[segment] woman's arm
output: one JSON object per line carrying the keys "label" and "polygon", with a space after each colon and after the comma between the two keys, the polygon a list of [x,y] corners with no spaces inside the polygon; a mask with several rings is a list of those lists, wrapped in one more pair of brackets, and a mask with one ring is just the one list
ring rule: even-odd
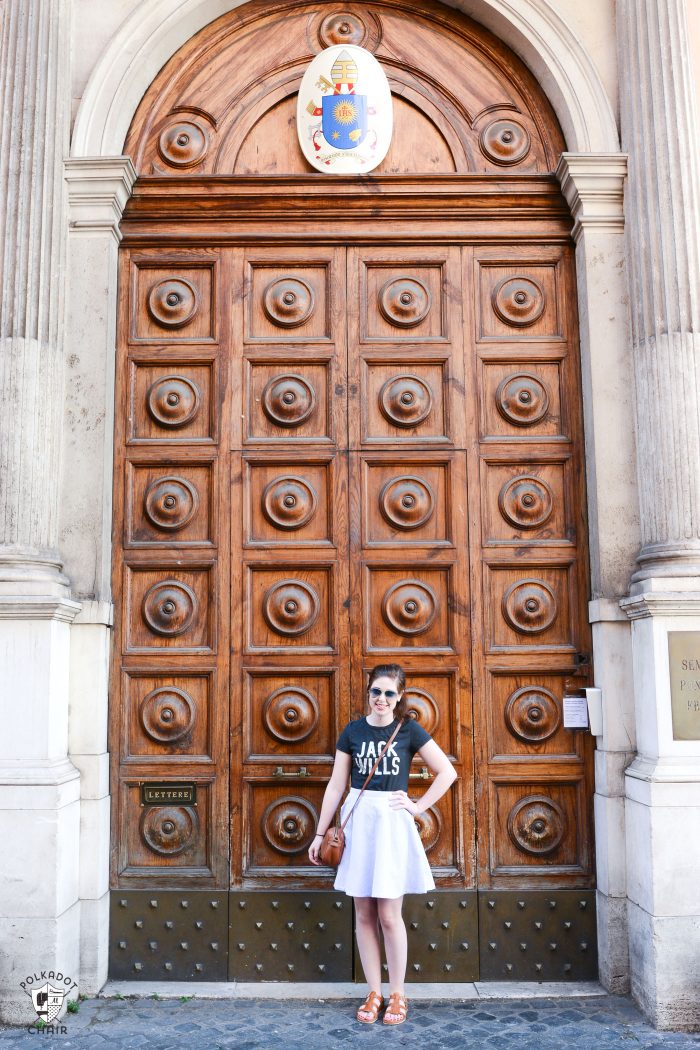
{"label": "woman's arm", "polygon": [[325,791],[318,823],[318,831],[308,851],[311,862],[319,866],[321,862],[318,857],[318,851],[324,834],[330,826],[342,796],[346,788],[351,767],[351,756],[345,752],[336,750],[333,770]]}
{"label": "woman's arm", "polygon": [[390,804],[391,808],[405,808],[414,815],[424,812],[432,805],[442,797],[457,777],[456,771],[443,751],[433,739],[426,742],[417,753],[435,775],[434,781],[417,802],[410,799],[406,792],[401,791],[393,792]]}

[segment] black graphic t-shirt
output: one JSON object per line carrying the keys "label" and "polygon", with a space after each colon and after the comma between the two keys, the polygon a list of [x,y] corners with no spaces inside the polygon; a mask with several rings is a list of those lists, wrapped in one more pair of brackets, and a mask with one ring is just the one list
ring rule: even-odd
{"label": "black graphic t-shirt", "polygon": [[376,727],[369,724],[364,716],[347,724],[338,738],[336,749],[351,755],[352,759],[351,787],[361,788],[373,766],[379,753],[384,752],[375,772],[365,790],[384,791],[408,790],[410,764],[415,753],[432,738],[413,718],[407,718],[387,751],[386,746],[396,727],[396,719],[385,727]]}

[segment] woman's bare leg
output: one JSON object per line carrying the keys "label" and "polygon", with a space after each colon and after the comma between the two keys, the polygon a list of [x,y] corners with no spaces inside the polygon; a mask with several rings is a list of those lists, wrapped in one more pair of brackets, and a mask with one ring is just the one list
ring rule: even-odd
{"label": "woman's bare leg", "polygon": [[390,991],[404,994],[404,985],[407,962],[407,935],[402,913],[403,896],[397,898],[381,898],[377,901],[379,917],[383,933],[385,949],[389,973]]}
{"label": "woman's bare leg", "polygon": [[355,897],[356,937],[363,969],[368,985],[368,991],[377,991],[381,996],[381,959],[377,900],[369,897]]}

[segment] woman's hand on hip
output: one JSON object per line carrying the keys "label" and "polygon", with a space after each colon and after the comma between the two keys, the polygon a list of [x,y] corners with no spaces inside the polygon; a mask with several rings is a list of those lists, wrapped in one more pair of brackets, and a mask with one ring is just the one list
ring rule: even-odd
{"label": "woman's hand on hip", "polygon": [[389,806],[393,809],[405,809],[410,813],[415,816],[423,812],[414,801],[410,799],[407,793],[401,789],[390,793]]}

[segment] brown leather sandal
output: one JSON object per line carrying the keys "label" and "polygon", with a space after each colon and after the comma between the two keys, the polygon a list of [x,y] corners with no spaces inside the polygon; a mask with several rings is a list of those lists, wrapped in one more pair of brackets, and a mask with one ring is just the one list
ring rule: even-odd
{"label": "brown leather sandal", "polygon": [[[371,991],[367,996],[366,1000],[358,1009],[356,1016],[357,1020],[362,1023],[371,1024],[375,1023],[378,1017],[379,1010],[382,1008],[384,1001],[382,996],[375,991]],[[368,1014],[368,1018],[360,1016],[361,1013]]]}
{"label": "brown leather sandal", "polygon": [[[383,1023],[387,1025],[397,1025],[402,1023],[406,1020],[408,1009],[408,999],[400,993],[395,992],[390,994],[388,1007],[384,1014]],[[387,1015],[391,1015],[396,1018],[391,1020],[387,1019]]]}

